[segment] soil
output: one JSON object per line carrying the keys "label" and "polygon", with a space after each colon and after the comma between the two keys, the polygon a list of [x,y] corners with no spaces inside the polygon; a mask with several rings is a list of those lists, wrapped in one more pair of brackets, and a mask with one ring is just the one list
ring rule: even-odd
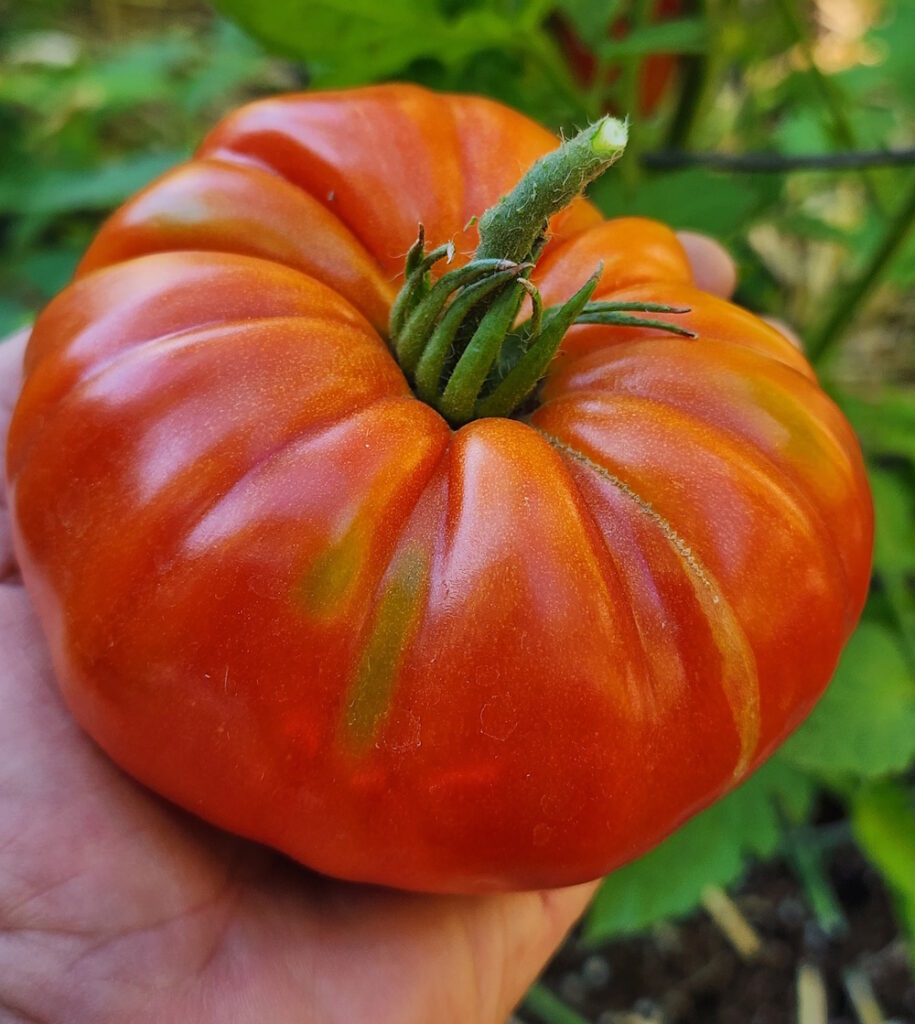
{"label": "soil", "polygon": [[[879,877],[850,842],[837,847],[830,858],[829,877],[848,926],[827,936],[814,919],[798,880],[783,860],[757,866],[733,895],[734,902],[761,939],[760,951],[746,960],[733,947],[709,915],[700,910],[680,922],[663,924],[647,935],[610,943],[595,951],[582,948],[573,934],[548,968],[543,980],[567,1005],[593,1024],[794,1024],[798,1019],[798,974],[803,964],[817,969],[824,983],[828,1016],[810,1015],[809,1024],[915,1023],[915,977],[886,892]],[[877,1005],[853,1004],[847,981],[855,977],[873,990]],[[533,1024],[539,1019],[522,1009],[515,1014],[518,1022]]]}

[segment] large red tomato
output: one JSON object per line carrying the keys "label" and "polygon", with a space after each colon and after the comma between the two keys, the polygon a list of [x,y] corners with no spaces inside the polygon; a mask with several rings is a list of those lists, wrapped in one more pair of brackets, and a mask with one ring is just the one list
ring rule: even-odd
{"label": "large red tomato", "polygon": [[689,306],[678,320],[696,339],[641,326],[573,326],[533,405],[515,418],[478,418],[457,429],[413,393],[385,341],[391,303],[420,220],[431,246],[455,238],[459,265],[477,243],[471,218],[493,204],[555,140],[536,124],[493,102],[399,85],[281,98],[248,105],[220,123],[194,158],[132,199],[103,226],[70,285],[38,318],[26,357],[26,380],[9,437],[8,468],[19,560],[49,640],[62,690],[80,723],[128,773],[195,813],[333,875],[423,890],[466,891],[560,885],[594,877],[643,852],[754,769],[806,715],[827,683],[866,598],[873,516],[858,443],[801,354],[762,320],[694,288],[685,255],[670,229],[643,219],[604,220],[581,199],[552,221],[552,239],[533,276],[548,304],[569,297],[603,260],[597,298]]}

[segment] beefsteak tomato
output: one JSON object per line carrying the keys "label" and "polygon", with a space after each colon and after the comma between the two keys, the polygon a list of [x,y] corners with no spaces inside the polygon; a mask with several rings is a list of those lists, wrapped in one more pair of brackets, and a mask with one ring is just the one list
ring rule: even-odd
{"label": "beefsteak tomato", "polygon": [[826,685],[866,598],[872,541],[872,505],[855,436],[796,347],[757,317],[695,288],[682,247],[667,226],[636,218],[606,221],[582,198],[557,215],[533,278],[547,303],[565,301],[603,261],[594,297],[619,303],[676,304],[690,339],[649,324],[581,324],[568,331],[534,401],[513,417],[479,417],[456,429],[412,392],[386,341],[391,307],[420,221],[432,246],[455,240],[455,267],[466,263],[478,237],[472,218],[493,204],[557,140],[518,113],[486,100],[391,84],[346,92],[283,96],[245,106],[217,125],[190,162],[165,175],[112,215],[88,250],[71,285],[38,317],[26,356],[26,378],[9,437],[7,470],[18,560],[46,632],[64,697],[85,729],[129,774],[196,814],[334,876],[420,890],[458,892],[551,886],[591,879],[640,854],[759,765],[809,711]]}

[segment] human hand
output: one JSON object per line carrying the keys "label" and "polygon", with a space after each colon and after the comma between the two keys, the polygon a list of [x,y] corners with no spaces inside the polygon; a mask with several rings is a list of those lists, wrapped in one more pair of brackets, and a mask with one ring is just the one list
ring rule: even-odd
{"label": "human hand", "polygon": [[[322,1024],[501,1024],[587,903],[594,884],[554,891],[463,897],[416,895],[339,882],[315,875],[270,850],[221,832],[182,812],[126,777],[80,730],[67,711],[55,683],[46,645],[15,566],[6,494],[0,495],[0,1022],[167,1024],[284,1024],[316,1021]],[[735,278],[733,264],[717,244],[696,235],[682,235],[699,286],[720,295],[730,294]],[[27,331],[0,345],[0,439],[2,449],[19,384]]]}

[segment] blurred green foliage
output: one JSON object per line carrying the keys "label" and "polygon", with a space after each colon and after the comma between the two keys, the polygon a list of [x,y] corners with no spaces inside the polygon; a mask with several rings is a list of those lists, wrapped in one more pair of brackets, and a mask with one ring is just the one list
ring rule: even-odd
{"label": "blurred green foliage", "polygon": [[162,22],[152,31],[122,23],[115,29],[93,8],[77,12],[69,5],[44,0],[17,8],[0,25],[0,207],[0,335],[29,320],[37,309],[66,283],[102,216],[167,168],[189,156],[206,127],[232,105],[256,93],[294,87],[298,81],[289,68],[275,66],[238,28],[199,12],[189,25],[154,7]]}
{"label": "blurred green foliage", "polygon": [[[659,22],[653,3],[566,0],[215,0],[239,28],[192,0],[33,0],[0,16],[0,333],[25,322],[68,278],[101,216],[165,168],[187,156],[208,126],[225,111],[256,94],[303,86],[340,87],[393,78],[495,96],[556,129],[578,125],[608,109],[633,113],[633,141],[626,159],[592,193],[607,214],[639,212],[713,235],[730,245],[741,265],[740,300],[751,308],[790,320],[813,347],[821,378],[857,429],[871,470],[877,517],[875,575],[864,621],[841,660],[832,688],[817,710],[772,762],[732,795],[690,822],[652,853],[609,877],[587,920],[585,938],[593,943],[691,909],[708,883],[726,884],[739,877],[749,856],[767,856],[817,834],[805,822],[822,788],[847,804],[860,846],[885,876],[915,948],[915,822],[907,776],[915,760],[915,256],[914,167],[737,174],[697,167],[647,171],[641,156],[664,151],[805,154],[915,145],[915,2],[822,6],[800,0],[685,0]],[[674,72],[656,105],[640,103],[647,56],[675,55]]]}

